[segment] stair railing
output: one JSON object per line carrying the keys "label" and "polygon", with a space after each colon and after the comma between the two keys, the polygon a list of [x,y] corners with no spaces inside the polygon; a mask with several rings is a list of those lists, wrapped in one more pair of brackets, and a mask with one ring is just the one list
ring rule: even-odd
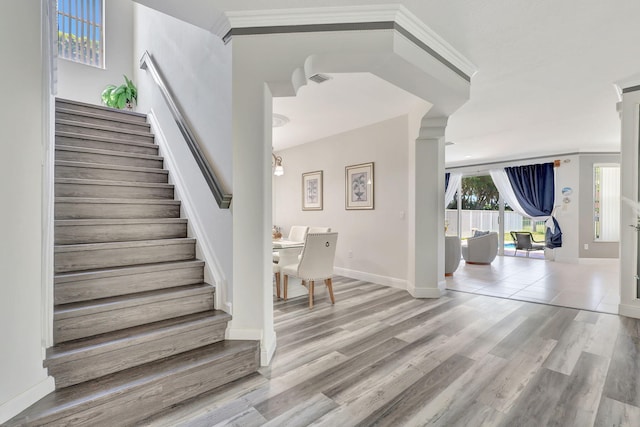
{"label": "stair railing", "polygon": [[222,209],[229,209],[232,198],[232,194],[224,192],[221,185],[212,168],[203,153],[198,142],[189,127],[181,111],[175,102],[173,97],[152,58],[148,51],[145,51],[140,60],[140,68],[144,70],[148,70],[158,87],[172,114],[174,119],[207,183],[218,205]]}

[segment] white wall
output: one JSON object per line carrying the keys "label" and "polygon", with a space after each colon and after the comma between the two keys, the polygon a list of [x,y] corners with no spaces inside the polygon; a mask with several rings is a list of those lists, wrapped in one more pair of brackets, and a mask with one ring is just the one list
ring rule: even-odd
{"label": "white wall", "polygon": [[132,76],[134,66],[133,45],[133,4],[131,0],[105,0],[104,4],[105,10],[105,68],[102,69],[63,59],[58,58],[58,97],[96,104],[101,104],[100,95],[106,85],[124,83],[123,75]]}
{"label": "white wall", "polygon": [[[283,159],[285,174],[274,179],[275,205],[274,223],[282,227],[285,237],[291,225],[328,226],[339,233],[335,263],[337,273],[359,278],[367,277],[371,281],[405,288],[407,276],[407,238],[408,195],[407,178],[409,136],[407,115],[393,119],[279,152]],[[374,161],[375,210],[345,210],[345,166]],[[322,211],[302,211],[302,173],[323,170],[324,192],[324,207]]]}
{"label": "white wall", "polygon": [[[41,249],[43,132],[43,88],[42,79],[43,61],[41,53],[41,9],[39,0],[12,3],[10,13],[0,14],[0,51],[11,66],[3,66],[2,73],[4,84],[3,92],[9,101],[0,105],[2,155],[0,159],[0,194],[2,198],[0,252],[0,340],[2,347],[0,354],[0,424],[50,391],[53,385],[42,366],[43,357],[41,312],[42,298],[41,272],[42,266]],[[20,41],[16,43],[16,34],[20,34]]]}
{"label": "white wall", "polygon": [[[231,192],[232,155],[231,148],[231,48],[225,45],[214,35],[200,28],[141,5],[134,4],[134,50],[136,58],[140,58],[145,50],[151,54],[191,127],[203,150],[226,191]],[[179,195],[183,201],[192,201],[190,223],[202,231],[197,244],[215,259],[206,259],[208,267],[213,269],[213,278],[223,294],[223,303],[231,303],[232,263],[232,210],[219,208],[192,156],[152,78],[147,72],[136,67],[134,74],[139,89],[138,112],[152,112],[158,120],[168,143],[169,151],[161,154],[171,156],[177,169],[172,171],[172,178],[180,177]]]}

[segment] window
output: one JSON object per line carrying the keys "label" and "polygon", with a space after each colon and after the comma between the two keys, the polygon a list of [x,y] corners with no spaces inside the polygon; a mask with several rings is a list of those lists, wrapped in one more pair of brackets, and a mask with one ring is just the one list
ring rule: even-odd
{"label": "window", "polygon": [[103,68],[104,60],[103,0],[57,0],[58,49],[58,57],[97,67]]}
{"label": "window", "polygon": [[594,164],[594,241],[619,241],[620,227],[620,169],[619,165],[601,164]]}

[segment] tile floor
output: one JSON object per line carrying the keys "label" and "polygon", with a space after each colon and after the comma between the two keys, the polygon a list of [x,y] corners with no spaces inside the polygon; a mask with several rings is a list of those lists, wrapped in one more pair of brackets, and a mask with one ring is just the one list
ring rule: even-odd
{"label": "tile floor", "polygon": [[504,256],[498,256],[491,265],[470,265],[462,261],[453,276],[446,279],[448,289],[499,297],[616,314],[618,313],[619,293],[619,263],[618,259],[602,260],[591,264],[574,264],[555,262],[534,258]]}

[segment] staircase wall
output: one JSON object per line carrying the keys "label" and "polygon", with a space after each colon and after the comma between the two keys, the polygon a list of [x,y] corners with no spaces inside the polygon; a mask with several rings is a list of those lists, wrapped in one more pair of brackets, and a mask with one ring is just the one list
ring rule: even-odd
{"label": "staircase wall", "polygon": [[101,101],[100,95],[105,86],[109,84],[114,84],[118,85],[124,82],[123,75],[132,76],[136,61],[133,55],[133,4],[131,0],[111,0],[104,2],[105,18],[106,67],[101,69],[62,59],[57,60],[58,70],[57,96],[62,98],[75,100],[100,105]]}
{"label": "staircase wall", "polygon": [[[140,58],[145,50],[149,51],[187,118],[205,154],[225,188],[232,193],[231,178],[232,166],[231,139],[231,63],[230,48],[209,32],[139,4],[134,4],[134,58]],[[149,118],[162,156],[171,172],[172,183],[176,184],[176,195],[183,203],[183,208],[202,251],[198,256],[203,258],[211,269],[211,281],[216,283],[221,304],[217,307],[230,312],[231,307],[232,265],[232,210],[219,209],[154,82],[145,70],[136,69],[134,75],[139,91],[138,111],[151,113]],[[156,30],[163,27],[162,33]]]}
{"label": "staircase wall", "polygon": [[[41,280],[42,262],[42,164],[45,151],[43,141],[45,98],[46,89],[43,85],[43,71],[46,67],[41,54],[41,13],[39,0],[13,3],[10,13],[0,14],[0,49],[7,60],[2,72],[4,82],[12,82],[3,89],[8,101],[0,104],[0,122],[3,126],[0,147],[0,193],[3,197],[0,212],[0,338],[2,344],[0,355],[0,424],[20,411],[53,389],[53,382],[43,368],[42,329],[43,285]],[[21,34],[20,43],[16,43],[16,34]]]}

